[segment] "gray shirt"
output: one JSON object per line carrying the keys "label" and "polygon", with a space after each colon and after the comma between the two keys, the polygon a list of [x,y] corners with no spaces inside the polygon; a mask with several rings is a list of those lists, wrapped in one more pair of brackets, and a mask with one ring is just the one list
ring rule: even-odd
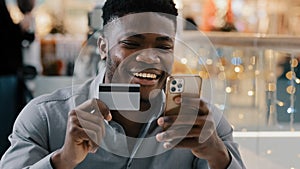
{"label": "gray shirt", "polygon": [[[104,74],[102,73],[96,79],[91,80],[80,86],[75,86],[58,90],[51,94],[38,97],[33,100],[25,107],[16,120],[12,133],[9,137],[11,146],[3,156],[0,163],[0,169],[52,169],[50,158],[52,154],[63,146],[64,142],[68,116],[68,112],[76,106],[90,98],[96,97],[97,92],[96,88],[103,78]],[[152,169],[205,169],[209,168],[206,160],[197,158],[187,149],[171,149],[167,151],[162,147],[161,143],[158,143],[153,136],[162,130],[156,123],[156,118],[153,118],[142,130],[140,136],[148,139],[140,139],[136,144],[133,153],[126,152],[127,148],[125,133],[121,125],[113,121],[106,124],[106,135],[101,146],[95,154],[90,153],[75,169],[139,169],[143,168]],[[245,168],[241,159],[238,149],[238,145],[233,142],[232,133],[233,131],[230,125],[219,111],[214,110],[213,113],[218,122],[216,123],[217,133],[226,146],[232,158],[231,162],[228,169],[240,169]]]}

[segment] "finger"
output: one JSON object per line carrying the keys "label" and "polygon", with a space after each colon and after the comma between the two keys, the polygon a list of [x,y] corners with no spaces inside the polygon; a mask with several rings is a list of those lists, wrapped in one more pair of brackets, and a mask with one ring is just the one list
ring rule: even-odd
{"label": "finger", "polygon": [[109,121],[113,118],[112,117],[108,107],[105,104],[105,103],[97,99],[91,99],[86,101],[76,108],[86,112],[90,112],[92,114],[101,114],[104,118],[105,119]]}
{"label": "finger", "polygon": [[[101,125],[99,126],[103,129],[105,129],[105,126],[103,116],[101,114],[97,113],[92,114],[90,113],[85,112],[79,109],[77,109],[76,112],[77,117],[79,121],[79,124],[84,127],[82,124],[86,124],[81,122],[88,121],[89,123],[93,123],[95,125]],[[103,133],[106,130],[102,130]],[[104,133],[103,134],[104,136]]]}
{"label": "finger", "polygon": [[[98,137],[103,137],[105,133],[105,127],[103,121],[98,121],[98,123],[94,123],[89,120],[86,120],[82,118],[80,120],[78,117],[78,112],[77,112],[74,110],[70,112],[68,120],[68,126],[69,132],[75,140],[79,139],[80,140],[89,140],[89,138],[86,133],[85,130],[86,128],[87,132],[89,130],[96,132],[94,133],[98,133]],[[87,112],[86,114],[88,114]]]}
{"label": "finger", "polygon": [[184,138],[186,139],[178,140],[174,140],[168,143],[171,144],[172,147],[181,148],[186,148],[191,149],[196,147],[199,146],[198,138]]}
{"label": "finger", "polygon": [[86,132],[85,132],[83,128],[78,125],[74,124],[71,124],[69,128],[68,129],[68,133],[73,137],[71,137],[74,141],[79,143],[84,141],[88,141],[90,139]]}
{"label": "finger", "polygon": [[97,149],[98,151],[99,146],[91,146],[90,150],[88,151],[91,153],[96,153]]}
{"label": "finger", "polygon": [[84,119],[79,119],[79,123],[82,128],[94,131],[95,132],[99,135],[100,135],[104,136],[105,134],[105,125],[102,123],[104,123],[103,121],[98,123],[94,123]]}
{"label": "finger", "polygon": [[168,141],[163,143],[163,147],[167,149],[174,148],[183,148],[192,149],[200,145],[198,144],[200,143],[198,143],[196,138],[187,138],[185,139],[178,139],[170,141]]}
{"label": "finger", "polygon": [[108,121],[111,121],[112,120],[112,116],[110,111],[108,107],[105,103],[98,99],[96,99],[96,100],[98,106],[97,106],[99,109],[99,113],[100,111],[103,116],[104,118],[105,119]]}
{"label": "finger", "polygon": [[101,114],[94,113],[91,113],[84,111],[80,109],[75,109],[76,115],[78,118],[79,119],[83,119],[94,123],[97,124],[105,119],[103,117]]}
{"label": "finger", "polygon": [[[215,146],[214,144],[218,142],[214,141],[211,142],[207,140],[214,140],[210,138],[217,137],[219,137],[211,133],[209,137],[207,137],[205,142],[202,142],[198,139],[200,138],[194,137],[190,138],[178,139],[172,140],[164,143],[164,147],[167,148],[174,147],[178,148],[182,148],[195,149],[197,147],[201,147],[203,148],[209,146]],[[209,142],[211,143],[208,143]]]}
{"label": "finger", "polygon": [[191,128],[190,126],[188,127],[179,127],[174,129],[170,129],[156,135],[156,137],[157,141],[161,142],[173,140],[185,138],[197,138],[199,137],[202,130],[202,128]]}
{"label": "finger", "polygon": [[75,127],[78,128],[73,130],[77,130],[76,132],[72,132],[74,137],[73,138],[74,142],[78,145],[82,145],[83,147],[89,151],[92,151],[98,148],[101,142],[102,136],[98,135],[93,131],[92,130],[84,129],[79,127]]}
{"label": "finger", "polygon": [[89,141],[93,141],[90,143],[92,143],[91,145],[93,149],[94,149],[94,148],[99,146],[103,137],[104,136],[92,130],[87,129],[83,129],[84,131],[87,135],[89,139],[87,140]]}
{"label": "finger", "polygon": [[83,111],[90,112],[96,109],[97,107],[97,103],[96,99],[90,99],[84,102],[78,106],[77,105],[77,109],[79,109]]}
{"label": "finger", "polygon": [[164,111],[164,116],[168,116],[177,115],[180,113],[180,106],[181,105],[177,106],[165,112]]}
{"label": "finger", "polygon": [[91,153],[95,153],[98,149],[100,147],[93,145],[93,142],[89,140],[88,141],[84,141],[82,144],[85,150]]}
{"label": "finger", "polygon": [[157,121],[158,125],[163,127],[164,128],[168,128],[174,125],[194,125],[201,126],[207,121],[211,121],[209,120],[211,119],[206,116],[201,116],[183,115],[178,116],[174,115],[176,116],[168,116],[160,117]]}
{"label": "finger", "polygon": [[205,115],[209,114],[209,110],[207,107],[206,103],[201,100],[198,98],[186,98],[182,100],[181,101],[179,105],[178,103],[178,106],[164,113],[166,116],[173,115],[185,114],[198,115]]}
{"label": "finger", "polygon": [[203,130],[200,134],[198,138],[198,143],[205,143],[208,139],[212,137],[214,133],[214,130]]}
{"label": "finger", "polygon": [[69,112],[68,117],[68,129],[72,130],[74,127],[81,127],[77,114],[78,113],[74,110],[73,110]]}
{"label": "finger", "polygon": [[85,150],[91,153],[95,153],[97,151],[98,147],[98,146],[93,143],[93,141],[89,140],[86,141],[85,140],[82,144]]}

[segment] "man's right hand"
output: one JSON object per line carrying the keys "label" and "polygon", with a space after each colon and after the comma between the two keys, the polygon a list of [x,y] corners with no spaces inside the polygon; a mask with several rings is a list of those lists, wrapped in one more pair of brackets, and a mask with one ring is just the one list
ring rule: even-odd
{"label": "man's right hand", "polygon": [[105,134],[105,125],[104,119],[110,121],[112,118],[111,114],[107,106],[101,101],[97,99],[92,99],[83,103],[77,107],[68,114],[68,121],[67,125],[65,141],[63,147],[54,153],[51,159],[52,164],[55,169],[70,169],[75,167],[86,158],[87,154],[96,152],[99,146],[101,141]]}

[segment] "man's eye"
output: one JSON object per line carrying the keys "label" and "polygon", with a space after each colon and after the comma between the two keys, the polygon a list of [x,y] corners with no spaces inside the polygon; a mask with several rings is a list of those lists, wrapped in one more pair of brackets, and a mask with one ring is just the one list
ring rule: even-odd
{"label": "man's eye", "polygon": [[140,46],[140,44],[135,42],[129,41],[120,41],[120,44],[127,48],[135,48]]}
{"label": "man's eye", "polygon": [[156,48],[164,50],[169,50],[173,49],[173,47],[169,45],[160,45],[162,46],[157,46]]}

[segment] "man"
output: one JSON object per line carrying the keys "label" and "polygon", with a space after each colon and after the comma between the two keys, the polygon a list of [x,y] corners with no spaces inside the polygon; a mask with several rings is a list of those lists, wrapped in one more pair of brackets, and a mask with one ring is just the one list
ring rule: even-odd
{"label": "man", "polygon": [[[23,110],[15,124],[14,130],[10,137],[11,146],[1,160],[1,167],[6,169],[13,168],[53,168],[57,169],[82,168],[110,168],[114,169],[129,168],[213,168],[217,169],[234,168],[244,168],[236,145],[232,140],[232,130],[230,126],[220,114],[201,100],[189,98],[184,102],[180,99],[175,100],[176,104],[184,110],[186,114],[176,120],[177,115],[169,116],[163,116],[163,90],[167,76],[171,73],[174,49],[174,40],[176,29],[176,21],[177,11],[172,0],[108,0],[103,7],[103,17],[105,26],[98,42],[101,57],[106,63],[94,80],[88,82],[81,86],[59,90],[49,95],[43,96],[35,99]],[[99,83],[129,83],[140,84],[140,111],[123,111],[109,110],[102,100],[95,99]],[[196,116],[194,120],[189,113],[196,110]],[[188,133],[184,130],[189,127]]]}

